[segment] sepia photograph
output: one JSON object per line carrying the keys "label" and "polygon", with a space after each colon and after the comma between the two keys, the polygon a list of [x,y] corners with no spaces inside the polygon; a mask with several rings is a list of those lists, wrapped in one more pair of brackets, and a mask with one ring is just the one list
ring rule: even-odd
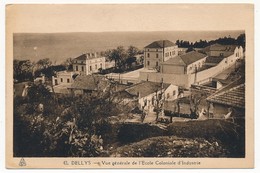
{"label": "sepia photograph", "polygon": [[6,121],[6,167],[11,168],[212,168],[253,168],[254,139],[253,88],[253,57],[253,4],[128,4],[34,5],[6,5],[6,48],[7,52],[6,83],[7,88]]}

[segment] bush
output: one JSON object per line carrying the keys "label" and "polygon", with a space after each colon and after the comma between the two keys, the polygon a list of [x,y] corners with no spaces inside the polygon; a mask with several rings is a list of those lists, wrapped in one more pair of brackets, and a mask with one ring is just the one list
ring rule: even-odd
{"label": "bush", "polygon": [[168,126],[168,134],[180,137],[189,138],[203,138],[210,141],[215,141],[216,139],[220,141],[227,146],[231,153],[232,153],[231,157],[244,157],[245,155],[245,130],[244,121],[242,121],[235,123],[224,120],[210,119],[209,120],[201,121],[176,122],[173,123]]}
{"label": "bush", "polygon": [[146,124],[128,123],[124,123],[120,128],[118,134],[118,139],[120,143],[127,143],[139,141],[147,138],[157,136],[161,136],[166,135],[166,130],[164,130],[158,127],[158,126]]}

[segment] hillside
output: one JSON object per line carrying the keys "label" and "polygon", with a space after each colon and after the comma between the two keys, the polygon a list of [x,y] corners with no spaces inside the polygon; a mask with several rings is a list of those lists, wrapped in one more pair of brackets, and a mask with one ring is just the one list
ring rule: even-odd
{"label": "hillside", "polygon": [[184,138],[180,138],[173,136],[165,136],[161,137],[155,137],[143,140],[132,144],[117,148],[111,155],[113,157],[229,157],[229,152],[222,143],[216,141],[211,143],[204,139],[198,138],[194,139]]}

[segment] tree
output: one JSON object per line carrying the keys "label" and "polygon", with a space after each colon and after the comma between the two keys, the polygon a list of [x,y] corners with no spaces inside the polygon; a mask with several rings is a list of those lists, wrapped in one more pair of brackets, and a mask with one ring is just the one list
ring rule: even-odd
{"label": "tree", "polygon": [[131,45],[132,46],[129,46],[127,50],[128,56],[129,57],[133,57],[138,54],[139,50],[139,49]]}
{"label": "tree", "polygon": [[[122,100],[116,99],[113,90],[115,86],[108,84],[105,91],[98,91],[94,92],[90,95],[80,96],[75,96],[67,95],[57,98],[57,102],[44,85],[33,85],[29,88],[27,98],[22,102],[14,101],[14,117],[15,121],[14,132],[14,155],[18,157],[32,156],[67,157],[95,157],[103,154],[103,139],[97,131],[97,128],[103,120],[107,120],[109,116],[115,116],[121,114],[128,114],[124,111],[131,111],[127,105],[122,105]],[[27,107],[33,107],[40,103],[44,103],[44,110],[52,110],[40,114],[35,111],[26,111]]]}
{"label": "tree", "polygon": [[171,120],[173,120],[173,116],[176,116],[176,113],[179,117],[180,115],[180,98],[176,98],[178,99],[174,100],[173,105],[174,109],[173,107],[173,111],[170,115],[170,123],[174,122]]}
{"label": "tree", "polygon": [[125,61],[127,57],[127,53],[125,49],[121,46],[119,46],[115,49],[109,50],[105,52],[105,56],[111,61],[115,61],[115,68],[118,69],[118,68],[120,69],[125,66]]}
{"label": "tree", "polygon": [[126,63],[129,69],[130,68],[132,67],[132,63],[136,62],[135,54],[136,56],[139,52],[138,48],[137,48],[133,46],[129,46],[127,50],[127,54],[128,54],[126,61]]}
{"label": "tree", "polygon": [[237,44],[241,46],[245,49],[245,41],[246,37],[245,39],[245,34],[242,34],[238,36],[236,40]]}
{"label": "tree", "polygon": [[186,53],[193,51],[194,51],[193,47],[189,47],[186,51]]}
{"label": "tree", "polygon": [[51,97],[52,97],[49,89],[43,84],[35,85],[37,84],[32,84],[28,89],[28,98],[31,103],[35,103],[33,102],[39,103],[44,102],[48,103],[50,101]]}
{"label": "tree", "polygon": [[179,48],[180,46],[180,40],[179,39],[175,41],[177,42],[175,43]]}
{"label": "tree", "polygon": [[29,80],[31,80],[33,76],[33,65],[31,61],[29,60],[14,60],[13,63],[13,73],[14,71],[13,75],[14,79],[16,79],[20,81]]}
{"label": "tree", "polygon": [[44,58],[46,59],[40,59],[39,62],[38,60],[36,64],[38,68],[39,69],[45,69],[51,66],[52,64],[51,60],[48,58]]}
{"label": "tree", "polygon": [[73,59],[72,58],[68,58],[61,64],[64,65],[66,68],[66,70],[72,70],[73,68]]}
{"label": "tree", "polygon": [[131,68],[133,63],[136,62],[136,58],[134,57],[128,57],[126,60],[127,67],[130,68]]}

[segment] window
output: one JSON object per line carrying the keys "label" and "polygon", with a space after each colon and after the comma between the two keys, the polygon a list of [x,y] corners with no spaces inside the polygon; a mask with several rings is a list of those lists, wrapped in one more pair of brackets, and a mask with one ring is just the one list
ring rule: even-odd
{"label": "window", "polygon": [[96,63],[95,68],[97,71],[97,65]]}
{"label": "window", "polygon": [[176,93],[176,92],[174,89],[173,94],[174,97]]}
{"label": "window", "polygon": [[61,78],[61,82],[63,82],[63,78]]}
{"label": "window", "polygon": [[158,52],[158,49],[155,50]]}
{"label": "window", "polygon": [[67,83],[70,83],[70,79],[67,79]]}
{"label": "window", "polygon": [[156,57],[157,59],[159,56],[157,52]]}
{"label": "window", "polygon": [[76,71],[78,71],[78,66],[76,66]]}
{"label": "window", "polygon": [[[147,55],[148,59],[150,56],[150,54],[148,52]],[[149,50],[149,49],[148,48],[148,50]]]}
{"label": "window", "polygon": [[170,55],[171,57],[171,53],[170,51]]}
{"label": "window", "polygon": [[90,71],[92,71],[92,66],[88,67],[90,68]]}
{"label": "window", "polygon": [[158,62],[156,62],[156,66],[159,66]]}
{"label": "window", "polygon": [[167,93],[166,99],[167,97],[167,99],[170,98],[170,93]]}
{"label": "window", "polygon": [[102,63],[100,63],[100,68],[102,68]]}
{"label": "window", "polygon": [[84,66],[82,66],[82,71],[84,71]]}
{"label": "window", "polygon": [[151,65],[150,64],[149,60],[148,62],[147,60],[147,66]]}

